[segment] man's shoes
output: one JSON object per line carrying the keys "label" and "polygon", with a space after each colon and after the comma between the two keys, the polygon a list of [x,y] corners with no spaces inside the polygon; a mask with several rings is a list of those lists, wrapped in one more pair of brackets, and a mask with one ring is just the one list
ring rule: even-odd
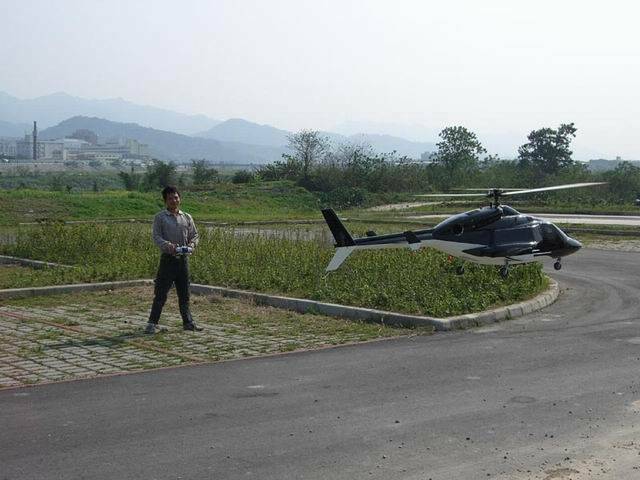
{"label": "man's shoes", "polygon": [[156,333],[158,328],[156,324],[154,323],[148,322],[144,331],[145,334],[154,334]]}
{"label": "man's shoes", "polygon": [[198,332],[203,330],[203,328],[198,326],[193,322],[191,322],[183,324],[183,330],[188,331],[198,331]]}

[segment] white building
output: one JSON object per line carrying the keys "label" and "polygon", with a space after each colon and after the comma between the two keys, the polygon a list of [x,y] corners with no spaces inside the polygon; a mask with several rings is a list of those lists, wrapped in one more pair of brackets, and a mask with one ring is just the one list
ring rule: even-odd
{"label": "white building", "polygon": [[[43,140],[36,142],[36,159],[41,160],[57,160],[61,161],[65,158],[64,151],[64,142],[61,140]],[[16,143],[16,154],[17,158],[28,159],[33,159],[33,141],[31,135],[27,134],[23,140],[18,140]]]}
{"label": "white building", "polygon": [[14,140],[0,140],[0,156],[4,156],[8,157],[15,158],[17,154],[17,142]]}
{"label": "white building", "polygon": [[[115,160],[130,159],[148,159],[147,151],[148,146],[132,139],[128,139],[121,142],[94,145],[84,140],[66,138],[57,140],[38,140],[36,144],[37,148],[36,159],[42,161],[93,160],[106,162]],[[0,144],[0,155],[6,150],[14,154],[7,153],[4,155],[25,159],[33,159],[33,143],[31,135],[25,135],[25,139]]]}
{"label": "white building", "polygon": [[62,141],[64,145],[64,149],[69,153],[74,153],[80,152],[82,148],[85,148],[85,146],[91,146],[87,141],[78,139],[70,138],[63,138]]}

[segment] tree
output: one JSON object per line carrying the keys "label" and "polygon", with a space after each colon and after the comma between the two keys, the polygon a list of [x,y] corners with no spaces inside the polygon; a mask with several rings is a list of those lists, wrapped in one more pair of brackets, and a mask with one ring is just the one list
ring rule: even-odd
{"label": "tree", "polygon": [[537,180],[542,180],[545,175],[559,173],[557,172],[563,168],[574,164],[571,156],[573,152],[569,149],[571,141],[577,130],[572,122],[568,124],[561,124],[558,129],[546,128],[532,131],[527,137],[529,142],[519,147],[518,151],[519,155],[519,165],[524,168],[532,169]]}
{"label": "tree", "polygon": [[296,181],[301,177],[302,167],[301,162],[289,155],[283,154],[283,161],[276,161],[270,164],[264,165],[258,168],[257,173],[260,178],[265,181],[286,180],[291,180]]}
{"label": "tree", "polygon": [[604,180],[609,182],[609,189],[615,201],[627,203],[632,203],[640,194],[640,168],[635,166],[629,162],[622,162],[612,171],[605,172],[603,176]]}
{"label": "tree", "polygon": [[[302,167],[302,178],[305,182],[308,178],[310,169],[314,164],[318,163],[323,156],[329,149],[329,141],[327,137],[322,137],[319,131],[303,130],[297,133],[287,136],[290,150],[294,153],[290,156],[301,163]],[[288,158],[285,154],[284,159]]]}
{"label": "tree", "polygon": [[161,189],[165,187],[176,183],[176,173],[177,171],[176,166],[173,162],[165,163],[156,159],[153,159],[152,164],[148,166],[143,179],[143,186],[145,190],[153,190],[159,188]]}
{"label": "tree", "polygon": [[60,174],[53,174],[50,179],[49,186],[50,190],[55,191],[62,191],[63,189],[63,182],[62,175]]}
{"label": "tree", "polygon": [[374,174],[374,172],[384,166],[385,162],[384,156],[375,155],[370,145],[366,144],[350,143],[346,143],[341,145],[334,154],[336,163],[340,168],[339,174],[342,179],[342,183],[346,186],[353,187],[366,188],[371,191],[377,191],[377,186],[372,185],[371,178]]}
{"label": "tree", "polygon": [[123,183],[126,190],[129,191],[137,190],[140,184],[140,174],[135,173],[133,165],[131,165],[131,169],[129,173],[122,171],[119,172],[118,175]]}
{"label": "tree", "polygon": [[517,161],[511,160],[503,160],[496,156],[489,155],[480,164],[480,169],[478,173],[474,178],[475,185],[481,187],[493,188],[494,187],[516,187],[524,189],[529,187],[528,179],[523,176],[522,171],[519,167]]}
{"label": "tree", "polygon": [[442,130],[439,135],[442,141],[437,144],[438,150],[433,157],[433,163],[444,170],[444,175],[441,179],[442,185],[445,189],[450,189],[454,184],[463,185],[470,174],[476,171],[479,165],[479,158],[486,150],[479,141],[474,133],[461,126],[449,127]]}
{"label": "tree", "polygon": [[249,183],[253,181],[254,179],[254,175],[252,172],[242,169],[244,170],[239,170],[235,172],[232,178],[232,183],[237,184],[245,183]]}
{"label": "tree", "polygon": [[208,163],[206,160],[202,159],[203,160],[192,160],[192,169],[193,181],[194,185],[201,185],[210,183],[215,182],[218,178],[219,173],[216,169],[207,167]]}

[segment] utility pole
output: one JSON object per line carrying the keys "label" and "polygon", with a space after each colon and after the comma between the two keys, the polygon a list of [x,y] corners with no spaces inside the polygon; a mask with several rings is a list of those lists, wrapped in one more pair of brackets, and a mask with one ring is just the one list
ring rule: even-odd
{"label": "utility pole", "polygon": [[33,131],[32,135],[33,147],[33,158],[34,164],[37,160],[37,125],[35,120],[33,123]]}

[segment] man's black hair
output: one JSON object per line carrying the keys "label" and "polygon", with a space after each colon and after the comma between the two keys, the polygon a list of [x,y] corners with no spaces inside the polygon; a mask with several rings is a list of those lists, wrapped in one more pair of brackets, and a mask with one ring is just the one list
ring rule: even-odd
{"label": "man's black hair", "polygon": [[168,195],[175,193],[177,193],[181,198],[181,194],[175,186],[167,186],[162,190],[162,194],[163,200],[166,200]]}

